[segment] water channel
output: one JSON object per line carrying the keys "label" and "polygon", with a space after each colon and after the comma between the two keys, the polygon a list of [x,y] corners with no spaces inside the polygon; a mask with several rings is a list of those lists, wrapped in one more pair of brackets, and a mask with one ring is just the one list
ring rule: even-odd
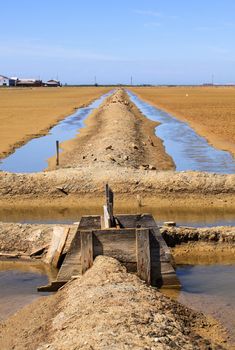
{"label": "water channel", "polygon": [[156,135],[163,141],[166,151],[172,158],[176,166],[176,171],[184,171],[188,170],[210,172],[227,174],[231,174],[235,173],[235,160],[229,152],[223,151],[215,148],[209,144],[206,139],[198,135],[188,124],[157,108],[142,100],[130,91],[127,91],[131,100],[145,116],[151,120],[161,123],[155,130]]}
{"label": "water channel", "polygon": [[83,128],[85,119],[91,114],[94,109],[98,108],[107,97],[113,93],[111,90],[110,92],[102,96],[86,107],[77,109],[76,112],[66,118],[53,127],[47,135],[37,138],[31,140],[21,147],[20,147],[12,154],[0,161],[0,170],[4,171],[20,173],[26,173],[43,171],[48,166],[47,159],[55,155],[56,149],[56,139],[60,142],[69,140],[75,137],[81,128]]}
{"label": "water channel", "polygon": [[177,267],[177,274],[183,288],[174,296],[177,300],[187,306],[204,313],[210,315],[220,321],[227,329],[232,342],[235,343],[235,265],[233,261],[233,264],[224,265],[220,264],[202,265],[182,265]]}
{"label": "water channel", "polygon": [[5,261],[0,261],[0,286],[1,284],[0,293],[0,321],[5,319],[23,307],[37,299],[42,296],[48,295],[48,293],[38,293],[37,290],[38,286],[46,285],[49,280],[53,280],[56,275],[56,271],[41,263],[37,262]]}

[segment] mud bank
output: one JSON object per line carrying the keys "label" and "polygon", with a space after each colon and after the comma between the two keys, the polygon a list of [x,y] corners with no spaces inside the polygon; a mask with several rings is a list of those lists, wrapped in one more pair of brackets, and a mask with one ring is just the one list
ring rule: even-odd
{"label": "mud bank", "polygon": [[92,268],[81,277],[74,280],[69,283],[55,295],[37,301],[23,309],[0,325],[0,347],[6,350],[13,348],[17,350],[26,349],[85,349],[103,349],[170,349],[174,348],[185,349],[222,349],[222,346],[211,344],[211,338],[215,342],[223,342],[224,335],[216,322],[173,301],[152,288],[147,287],[137,276],[127,273],[125,268],[114,259],[105,257],[97,257]]}
{"label": "mud bank", "polygon": [[[158,170],[165,170],[174,169],[174,163],[169,155],[167,155],[161,140],[155,136],[154,130],[158,123],[149,120],[140,113],[136,107],[130,100],[126,92],[122,90],[118,90],[111,96],[106,99],[101,106],[94,111],[85,121],[86,127],[82,128],[79,135],[75,138],[60,145],[63,150],[61,154],[60,167],[94,166],[94,172],[97,167],[105,168],[116,163],[120,166],[125,167],[133,167],[135,168],[151,166]],[[55,168],[55,160],[53,157],[49,162],[49,169]]]}
{"label": "mud bank", "polygon": [[24,174],[0,173],[0,205],[6,206],[7,204],[22,205],[24,201],[30,205],[43,204],[43,206],[59,205],[70,206],[74,205],[82,199],[85,202],[98,205],[103,202],[104,188],[105,183],[109,183],[116,195],[117,200],[136,203],[136,196],[138,195],[145,199],[146,204],[164,203],[173,207],[177,203],[184,206],[187,204],[194,207],[202,205],[206,207],[213,206],[234,208],[235,184],[235,175],[221,175],[192,172],[185,172],[177,173],[172,171],[164,172],[158,172],[154,170],[146,170],[126,168],[116,165],[103,168],[91,166],[66,169],[61,169],[53,171],[41,173]]}

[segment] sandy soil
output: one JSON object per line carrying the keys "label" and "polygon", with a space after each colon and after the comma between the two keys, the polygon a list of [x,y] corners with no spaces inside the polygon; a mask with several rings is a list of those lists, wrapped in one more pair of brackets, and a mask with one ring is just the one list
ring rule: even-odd
{"label": "sandy soil", "polygon": [[[127,94],[123,90],[119,90],[104,101],[101,107],[96,110],[90,115],[86,121],[86,127],[81,129],[80,134],[74,139],[61,144],[62,151],[60,163],[60,167],[94,166],[94,172],[97,167],[107,168],[115,163],[119,166],[137,168],[154,168],[158,170],[165,170],[174,169],[174,163],[170,156],[167,155],[160,139],[155,136],[155,128],[157,123],[150,121],[140,113],[133,103],[131,103]],[[55,157],[50,162],[51,164],[50,169],[55,167]]]}
{"label": "sandy soil", "polygon": [[0,206],[5,207],[9,204],[13,206],[22,205],[54,206],[59,205],[65,208],[71,206],[79,206],[78,203],[85,205],[102,205],[104,201],[104,186],[108,181],[116,195],[116,200],[128,205],[133,205],[137,206],[137,195],[144,204],[159,206],[163,205],[171,207],[177,206],[181,206],[185,208],[186,204],[192,207],[208,207],[208,205],[223,208],[234,208],[235,184],[235,175],[221,175],[192,172],[158,172],[155,170],[144,170],[119,166],[115,163],[104,168],[94,165],[85,167],[81,166],[73,169],[69,168],[34,174],[14,174],[2,172],[0,175]]}
{"label": "sandy soil", "polygon": [[88,104],[92,101],[112,89],[109,88],[91,87],[67,88],[44,88],[22,89],[0,89],[0,96],[0,158],[6,157],[18,147],[30,139],[47,133],[50,128],[67,115],[73,113],[74,109]]}
{"label": "sandy soil", "polygon": [[114,259],[105,257],[98,257],[93,266],[85,275],[68,283],[63,289],[53,296],[41,299],[21,310],[0,325],[0,348],[6,350],[12,349],[21,350],[42,350],[47,349],[51,350],[78,349],[90,350],[107,349],[119,350],[124,349],[160,349],[164,350],[173,349],[223,349],[219,346],[212,345],[210,339],[214,336],[214,341],[222,342],[225,334],[215,321],[210,320],[201,314],[193,311],[164,296],[155,289],[147,287],[137,276],[127,273],[125,268]]}
{"label": "sandy soil", "polygon": [[235,88],[231,87],[172,87],[168,88],[162,87],[146,87],[142,88],[131,88],[131,90],[144,100],[160,108],[169,112],[181,120],[186,121],[195,129],[197,133],[205,137],[211,144],[220,149],[227,150],[235,155]]}

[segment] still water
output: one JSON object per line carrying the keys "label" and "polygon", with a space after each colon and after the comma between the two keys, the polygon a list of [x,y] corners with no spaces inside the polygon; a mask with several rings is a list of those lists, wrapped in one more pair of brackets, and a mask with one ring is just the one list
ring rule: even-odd
{"label": "still water", "polygon": [[219,320],[228,330],[232,342],[235,342],[235,263],[231,264],[225,265],[220,264],[204,265],[183,265],[177,267],[177,274],[180,280],[182,287],[181,291],[177,294],[177,300],[190,307],[196,310],[210,315]]}
{"label": "still water", "polygon": [[206,139],[198,135],[187,123],[181,121],[169,114],[145,102],[129,91],[128,92],[131,100],[145,116],[151,120],[161,123],[155,130],[156,135],[162,140],[167,153],[171,156],[176,166],[176,171],[184,171],[189,170],[231,174],[235,173],[235,160],[229,152],[219,150],[208,144]]}
{"label": "still water", "polygon": [[1,284],[0,293],[0,321],[5,319],[23,307],[42,296],[48,295],[48,293],[37,293],[37,287],[40,286],[45,285],[56,276],[56,271],[48,268],[48,267],[38,262],[34,263],[14,261],[0,261],[0,286]]}
{"label": "still water", "polygon": [[94,109],[98,108],[105,99],[106,98],[113,93],[113,90],[93,102],[88,106],[83,108],[79,108],[76,112],[66,118],[53,127],[47,135],[38,138],[34,138],[24,145],[20,147],[12,154],[6,158],[0,161],[0,170],[4,171],[20,173],[37,172],[44,170],[48,166],[47,159],[55,155],[56,151],[56,139],[60,142],[69,140],[75,137],[81,128],[83,128],[85,119],[91,114]]}

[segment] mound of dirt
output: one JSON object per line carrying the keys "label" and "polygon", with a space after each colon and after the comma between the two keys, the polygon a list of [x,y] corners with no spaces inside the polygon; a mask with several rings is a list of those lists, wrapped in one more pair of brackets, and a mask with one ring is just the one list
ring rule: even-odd
{"label": "mound of dirt", "polygon": [[[101,256],[96,258],[93,267],[82,276],[70,282],[56,294],[49,297],[40,299],[17,313],[0,325],[0,348],[6,350],[14,349],[19,350],[61,350],[68,349],[73,350],[77,349],[86,350],[114,350],[129,349],[140,350],[160,349],[164,350],[181,349],[199,350],[204,349],[223,349],[218,345],[213,345],[207,336],[217,341],[221,340],[217,324],[164,296],[155,289],[147,286],[135,275],[127,273],[125,268],[116,260],[108,257]],[[200,333],[204,334],[203,338]]]}

